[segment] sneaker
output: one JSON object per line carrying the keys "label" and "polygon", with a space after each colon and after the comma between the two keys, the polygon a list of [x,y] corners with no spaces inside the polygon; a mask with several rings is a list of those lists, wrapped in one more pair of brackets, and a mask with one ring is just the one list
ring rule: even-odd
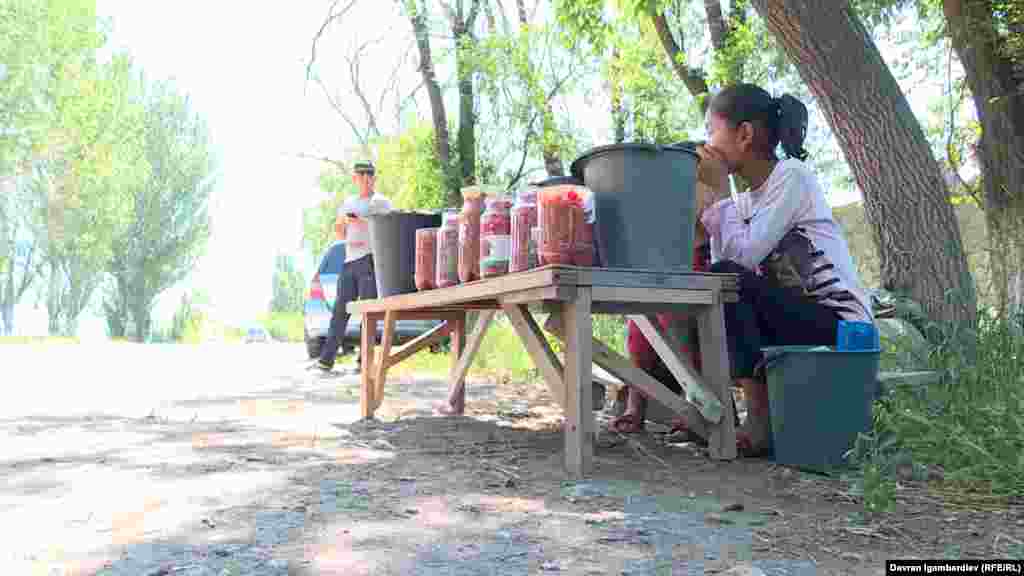
{"label": "sneaker", "polygon": [[307,366],[307,371],[318,371],[324,374],[328,374],[333,371],[333,367],[326,364],[321,360],[317,359]]}

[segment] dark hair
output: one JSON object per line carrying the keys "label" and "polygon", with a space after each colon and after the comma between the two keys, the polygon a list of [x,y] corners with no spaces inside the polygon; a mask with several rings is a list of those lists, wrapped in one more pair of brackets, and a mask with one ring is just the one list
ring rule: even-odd
{"label": "dark hair", "polygon": [[774,151],[780,142],[787,157],[805,160],[809,153],[802,147],[806,137],[808,122],[808,110],[800,100],[789,94],[775,98],[762,88],[752,84],[737,84],[725,88],[714,97],[710,105],[710,111],[725,118],[734,127],[744,122],[758,123],[768,131],[763,141],[764,151],[774,156]]}

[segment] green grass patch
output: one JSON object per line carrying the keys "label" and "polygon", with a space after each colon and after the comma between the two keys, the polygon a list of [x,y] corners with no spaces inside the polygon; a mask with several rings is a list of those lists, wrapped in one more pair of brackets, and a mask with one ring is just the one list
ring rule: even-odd
{"label": "green grass patch", "polygon": [[302,312],[274,312],[261,316],[261,323],[275,340],[290,342],[304,342],[304,320]]}
{"label": "green grass patch", "polygon": [[875,404],[873,431],[861,440],[854,454],[865,472],[865,501],[880,509],[885,509],[885,495],[890,495],[896,468],[910,469],[919,480],[941,476],[945,491],[964,501],[993,502],[1024,494],[1024,379],[1024,326],[1020,320],[1013,322],[983,315],[978,331],[967,340],[952,338],[945,344],[931,348],[926,366],[941,373],[942,382],[913,388],[896,388]]}

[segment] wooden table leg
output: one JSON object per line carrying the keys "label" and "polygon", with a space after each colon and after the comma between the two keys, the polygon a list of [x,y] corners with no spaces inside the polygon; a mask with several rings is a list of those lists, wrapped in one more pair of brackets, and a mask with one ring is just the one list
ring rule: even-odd
{"label": "wooden table leg", "polygon": [[373,405],[374,409],[379,408],[383,401],[384,387],[387,372],[390,365],[389,358],[394,338],[395,327],[397,318],[397,312],[393,311],[389,311],[385,313],[382,338],[379,353],[379,358],[375,367]]}
{"label": "wooden table leg", "polygon": [[[645,396],[666,406],[681,416],[690,417],[691,413],[698,415],[696,419],[688,418],[690,429],[703,437],[707,435],[705,422],[690,404],[643,370],[633,365],[631,361],[595,338],[591,338],[593,364],[594,363],[621,380],[624,384],[634,386],[643,392]],[[544,327],[564,343],[566,342],[566,331],[560,318],[553,313]]]}
{"label": "wooden table leg", "polygon": [[712,459],[731,460],[736,458],[737,454],[736,446],[735,423],[731,408],[731,370],[724,318],[724,305],[720,302],[704,309],[699,316],[699,334],[702,370],[705,381],[726,409],[722,418],[716,423],[709,423],[709,451]]}
{"label": "wooden table leg", "polygon": [[360,396],[361,416],[365,419],[372,418],[376,407],[374,395],[375,389],[373,380],[374,376],[374,349],[376,338],[376,328],[380,314],[370,313],[363,313],[362,318],[360,354],[361,354],[361,392]]}
{"label": "wooden table leg", "polygon": [[565,411],[566,407],[566,392],[565,381],[563,377],[564,369],[562,363],[551,348],[543,333],[526,305],[508,304],[502,307],[524,346],[548,387],[553,398]]}
{"label": "wooden table leg", "polygon": [[657,318],[653,315],[630,315],[629,318],[634,321],[650,345],[682,387],[687,401],[697,407],[703,417],[712,424],[721,421],[723,410],[717,395],[708,389],[703,378],[692,365],[688,358],[678,353],[679,335],[675,334],[671,326],[665,335],[661,332]]}
{"label": "wooden table leg", "polygon": [[465,316],[458,320],[452,334],[452,357],[453,363],[449,378],[449,392],[447,406],[441,406],[441,412],[447,414],[462,414],[465,404],[465,377],[480,346],[484,337],[496,314],[497,310],[483,310],[478,313],[477,322],[468,338],[465,337]]}
{"label": "wooden table leg", "polygon": [[581,478],[592,472],[594,443],[595,420],[592,408],[592,372],[593,350],[592,346],[593,332],[591,309],[591,288],[579,287],[575,298],[562,304],[566,340],[564,379],[566,386],[566,401],[565,446],[567,471],[572,477]]}

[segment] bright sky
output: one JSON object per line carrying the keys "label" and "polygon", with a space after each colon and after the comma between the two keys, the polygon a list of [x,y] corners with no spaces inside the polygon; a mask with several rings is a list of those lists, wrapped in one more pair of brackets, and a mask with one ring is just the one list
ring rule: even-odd
{"label": "bright sky", "polygon": [[[302,210],[323,197],[316,184],[320,163],[295,157],[300,152],[339,157],[353,141],[351,130],[331,108],[316,83],[305,84],[305,63],[309,57],[312,38],[325,16],[330,2],[317,0],[286,3],[179,0],[173,3],[143,2],[136,0],[97,0],[100,14],[113,20],[112,47],[127,49],[151,78],[172,78],[179,90],[190,94],[194,109],[208,121],[219,162],[220,176],[212,207],[213,234],[205,256],[189,282],[164,295],[158,303],[156,319],[169,319],[185,290],[193,286],[208,291],[220,319],[235,324],[249,324],[265,311],[270,300],[273,257],[279,251],[294,253],[308,267],[301,255]],[[346,20],[346,30],[335,29],[320,46],[318,57],[324,75],[345,73],[342,55],[356,41],[382,38],[363,72],[378,86],[400,56],[415,49],[413,45],[389,40],[410,38],[407,20],[397,16],[393,2],[366,0]],[[857,191],[834,191],[833,202],[841,204],[858,198]],[[597,111],[591,125],[597,133],[608,123],[607,114]],[[419,81],[414,67],[406,66],[409,89]],[[83,319],[83,329],[97,330],[98,318]],[[340,87],[344,84],[337,76],[328,84]],[[428,108],[421,103],[420,116],[428,117]],[[447,71],[439,68],[439,76],[445,79]],[[346,105],[356,106],[351,96]]]}
{"label": "bright sky", "polygon": [[[100,13],[113,19],[112,45],[128,49],[140,67],[153,77],[173,78],[177,87],[191,96],[194,108],[209,124],[220,167],[219,185],[213,195],[212,216],[213,231],[207,252],[190,283],[209,292],[218,313],[229,323],[253,322],[270,300],[273,257],[277,251],[298,252],[302,239],[302,208],[318,201],[316,179],[321,165],[295,156],[304,151],[338,151],[341,128],[312,85],[304,97],[304,58],[308,58],[310,41],[325,11],[320,2],[266,3],[203,2],[192,0],[169,3],[139,2],[135,0],[98,0]],[[170,314],[180,299],[180,289],[162,299],[161,313]]]}

